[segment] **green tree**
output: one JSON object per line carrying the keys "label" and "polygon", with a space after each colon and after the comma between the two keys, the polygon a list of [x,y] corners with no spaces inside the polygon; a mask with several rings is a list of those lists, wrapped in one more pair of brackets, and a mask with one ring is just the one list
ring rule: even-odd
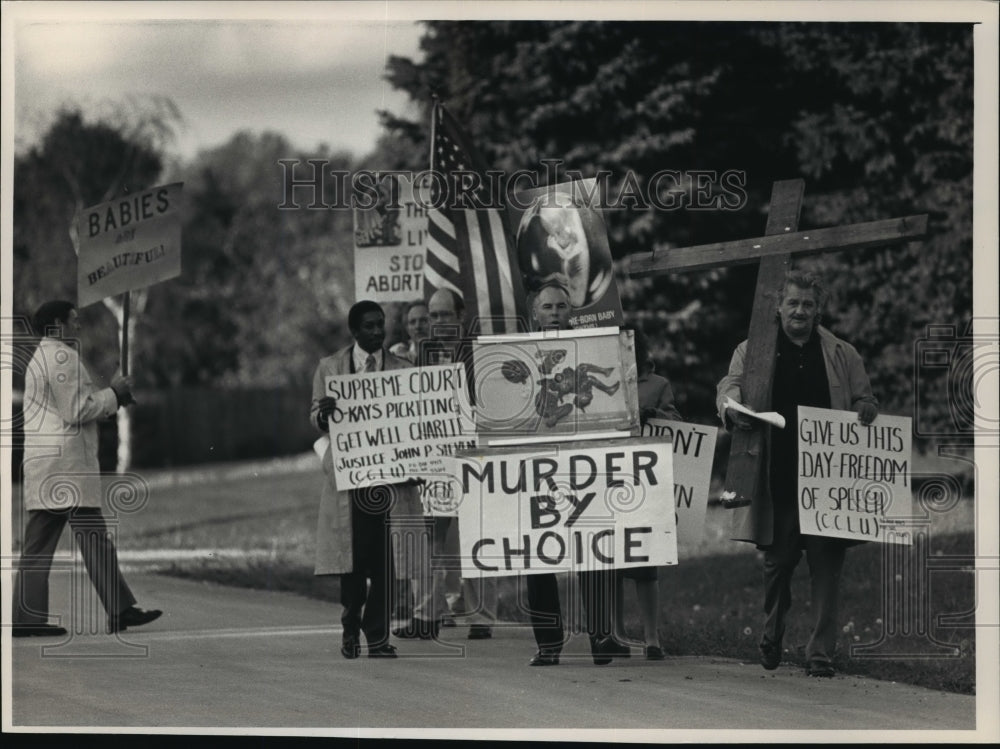
{"label": "green tree", "polygon": [[[14,222],[14,283],[18,291],[13,312],[26,316],[48,298],[76,299],[76,256],[79,252],[76,217],[84,208],[155,185],[163,169],[163,154],[181,117],[177,109],[167,98],[155,97],[131,100],[94,119],[87,119],[79,108],[68,106],[60,110],[39,143],[15,159]],[[91,309],[80,311],[94,341],[120,340],[124,321],[122,303],[117,299],[106,299],[103,304],[111,313],[111,319]],[[118,411],[118,471],[127,469],[131,461],[131,414],[126,408]],[[88,348],[88,357],[103,374],[119,368],[119,352],[111,345]],[[141,312],[145,303],[145,290],[134,293],[135,313]],[[133,340],[137,314],[130,319],[129,336]]]}
{"label": "green tree", "polygon": [[[425,108],[419,121],[383,115],[385,124],[413,156],[411,167],[425,167],[429,98],[435,93],[463,123],[493,166],[504,169],[537,168],[543,158],[564,159],[563,168],[587,177],[608,171],[607,197],[624,205],[607,212],[610,239],[616,259],[626,316],[640,321],[654,342],[660,370],[676,381],[682,413],[692,418],[711,419],[715,380],[724,373],[730,352],[748,328],[755,273],[754,267],[637,280],[625,278],[629,255],[637,252],[761,235],[773,180],[803,176],[807,182],[802,228],[931,212],[931,236],[923,243],[855,256],[832,255],[814,262],[831,273],[833,292],[829,317],[834,329],[856,343],[869,361],[887,412],[908,413],[913,409],[913,345],[929,322],[963,325],[971,315],[972,36],[970,26],[951,24],[819,24],[602,22],[440,22],[429,22],[421,44],[423,61],[390,58],[386,78]],[[641,204],[652,176],[662,169],[744,172],[746,200],[739,210],[655,210]],[[709,194],[721,197],[723,185],[715,181]],[[690,196],[690,182],[677,187]]]}
{"label": "green tree", "polygon": [[300,383],[310,377],[317,359],[346,340],[343,326],[352,293],[353,251],[350,211],[334,209],[277,209],[284,202],[281,160],[327,159],[330,169],[349,169],[348,155],[324,152],[306,154],[296,151],[283,135],[239,132],[219,147],[200,152],[183,170],[186,198],[183,232],[183,278],[150,289],[150,320],[172,320],[170,325],[145,338],[149,365],[142,369],[153,386],[270,386]]}

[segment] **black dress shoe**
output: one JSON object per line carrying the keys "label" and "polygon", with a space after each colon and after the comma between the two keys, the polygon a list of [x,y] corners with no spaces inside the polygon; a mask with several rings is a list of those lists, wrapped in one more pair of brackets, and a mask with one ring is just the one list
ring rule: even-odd
{"label": "black dress shoe", "polygon": [[602,637],[590,637],[593,661],[595,665],[607,665],[616,657],[621,657],[625,658],[630,657],[631,652],[629,647],[617,642],[610,636]]}
{"label": "black dress shoe", "polygon": [[616,658],[630,658],[631,654],[631,648],[610,636],[605,638],[602,643],[602,648],[603,652]]}
{"label": "black dress shoe", "polygon": [[782,648],[780,643],[775,643],[765,640],[758,645],[760,656],[759,662],[765,670],[773,670],[777,669],[781,661]]}
{"label": "black dress shoe", "polygon": [[162,615],[162,610],[144,610],[136,606],[133,606],[116,615],[109,616],[108,623],[108,632],[112,633],[126,630],[129,626],[138,626],[146,624],[153,621]]}
{"label": "black dress shoe", "polygon": [[610,663],[612,659],[611,655],[604,652],[604,641],[602,637],[590,636],[590,644],[594,665],[606,665]]}
{"label": "black dress shoe", "polygon": [[552,650],[543,648],[538,650],[529,663],[530,666],[552,666],[559,665],[559,651]]}
{"label": "black dress shoe", "polygon": [[390,644],[385,644],[375,647],[369,647],[368,654],[368,658],[397,658],[397,651],[395,647]]}
{"label": "black dress shoe", "polygon": [[340,651],[344,658],[349,659],[355,659],[359,657],[360,653],[360,646],[359,637],[352,635],[344,635]]}
{"label": "black dress shoe", "polygon": [[829,678],[835,676],[835,671],[832,665],[826,662],[813,661],[808,664],[807,669],[807,675],[812,677]]}
{"label": "black dress shoe", "polygon": [[647,646],[645,649],[645,657],[649,660],[656,660],[660,661],[665,660],[665,653],[659,646]]}
{"label": "black dress shoe", "polygon": [[12,628],[12,637],[60,637],[68,634],[67,630],[62,627],[46,623],[35,624],[15,625]]}
{"label": "black dress shoe", "polygon": [[492,639],[492,631],[491,626],[479,624],[471,624],[466,639],[473,640]]}

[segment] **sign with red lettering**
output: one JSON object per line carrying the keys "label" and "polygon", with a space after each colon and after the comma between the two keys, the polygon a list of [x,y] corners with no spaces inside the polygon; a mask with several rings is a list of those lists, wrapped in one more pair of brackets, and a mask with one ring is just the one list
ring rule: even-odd
{"label": "sign with red lettering", "polygon": [[872,425],[861,425],[855,412],[798,406],[798,509],[801,532],[805,534],[910,545],[913,537],[905,527],[906,520],[914,515],[910,479],[912,471],[912,418],[880,414]]}
{"label": "sign with red lettering", "polygon": [[370,198],[371,207],[358,207],[354,210],[355,277],[355,300],[367,299],[382,303],[411,301],[424,298],[423,280],[426,251],[427,219],[426,206],[414,199],[412,179],[401,175],[386,175],[376,185],[374,173],[367,190],[362,189],[362,198]]}
{"label": "sign with red lettering", "polygon": [[83,307],[106,298],[137,289],[178,276],[181,272],[181,229],[179,212],[183,183],[173,183],[128,195],[83,210],[78,217],[79,254],[78,261],[78,307]]}
{"label": "sign with red lettering", "polygon": [[677,564],[677,544],[673,505],[672,445],[656,438],[627,438],[623,440],[467,451],[448,459],[448,474],[458,485],[460,500],[457,510],[463,576],[472,577],[670,565]]}

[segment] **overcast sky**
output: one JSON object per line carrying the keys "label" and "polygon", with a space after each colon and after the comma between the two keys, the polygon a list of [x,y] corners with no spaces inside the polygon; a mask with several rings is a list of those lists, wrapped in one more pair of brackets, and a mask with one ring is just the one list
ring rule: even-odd
{"label": "overcast sky", "polygon": [[[378,2],[342,11],[324,4],[299,6],[284,19],[254,20],[247,18],[152,19],[128,18],[121,8],[135,14],[146,9],[135,3],[115,3],[116,13],[110,17],[103,4],[77,3],[60,13],[18,23],[15,30],[15,129],[19,149],[32,142],[61,103],[78,102],[87,110],[123,100],[128,95],[164,95],[175,101],[185,122],[175,147],[180,156],[190,157],[200,149],[221,144],[239,129],[274,130],[285,134],[296,147],[309,151],[322,142],[360,155],[372,148],[379,133],[376,109],[385,108],[398,113],[407,112],[407,99],[381,79],[389,54],[418,57],[419,24],[407,21],[387,21],[372,17],[372,10],[385,10]],[[238,11],[242,4],[229,3],[216,7],[215,14]],[[193,4],[177,3],[166,7],[173,12]],[[272,16],[281,7],[266,6]]]}

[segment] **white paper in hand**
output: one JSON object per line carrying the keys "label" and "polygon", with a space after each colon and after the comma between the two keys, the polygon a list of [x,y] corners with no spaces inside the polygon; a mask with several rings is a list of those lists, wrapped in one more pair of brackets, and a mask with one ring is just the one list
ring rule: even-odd
{"label": "white paper in hand", "polygon": [[774,426],[783,429],[786,423],[784,417],[776,412],[757,412],[733,400],[727,396],[725,400],[725,407],[746,415]]}

